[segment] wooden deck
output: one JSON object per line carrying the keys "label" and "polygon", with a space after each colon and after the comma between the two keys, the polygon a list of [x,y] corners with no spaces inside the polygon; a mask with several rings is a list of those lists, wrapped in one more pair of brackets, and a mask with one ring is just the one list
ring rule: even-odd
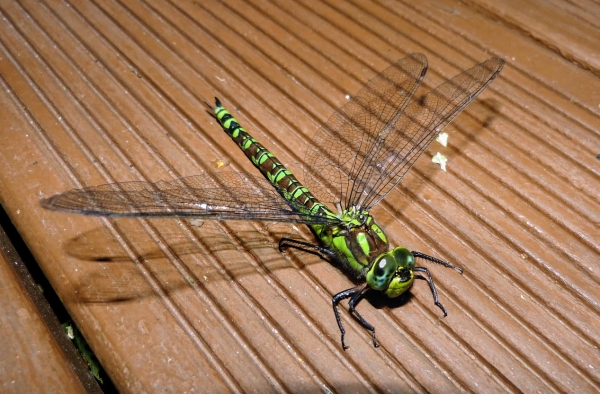
{"label": "wooden deck", "polygon": [[[120,392],[518,392],[600,392],[600,72],[600,4],[592,1],[392,1],[229,0],[195,1],[0,1],[0,203]],[[369,79],[409,52],[421,52],[430,59],[425,84],[428,88],[490,57],[499,56],[507,62],[501,74],[479,98],[447,128],[450,146],[432,145],[398,187],[372,212],[394,245],[405,245],[465,267],[464,276],[440,267],[430,267],[449,316],[442,318],[422,280],[415,284],[410,296],[394,302],[371,296],[359,304],[360,313],[376,327],[381,348],[373,348],[369,334],[341,308],[350,348],[342,351],[330,296],[354,284],[344,273],[317,257],[299,252],[278,253],[276,245],[282,235],[313,239],[305,227],[257,222],[204,222],[199,226],[182,219],[106,219],[51,212],[40,208],[40,199],[74,188],[120,181],[160,181],[212,171],[255,170],[209,114],[205,105],[216,95],[249,131],[302,179],[303,153],[320,125]],[[0,345],[2,365],[26,357],[35,369],[49,340],[41,330],[24,346]],[[28,379],[27,367],[0,370],[1,392],[43,391],[44,379]],[[11,318],[20,290],[3,286],[2,321]],[[85,389],[68,370],[69,383],[54,390],[71,392]],[[449,158],[447,173],[429,160],[437,150]],[[4,260],[1,281],[19,281],[3,270],[12,263]],[[16,323],[14,331],[29,329]]]}

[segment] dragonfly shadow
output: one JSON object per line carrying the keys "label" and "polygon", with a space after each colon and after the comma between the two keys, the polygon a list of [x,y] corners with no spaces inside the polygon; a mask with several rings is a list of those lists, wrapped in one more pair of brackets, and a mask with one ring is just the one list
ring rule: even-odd
{"label": "dragonfly shadow", "polygon": [[[458,117],[453,122],[450,127],[460,131],[460,132],[466,139],[465,143],[472,143],[478,139],[478,136],[487,131],[493,125],[494,120],[502,116],[500,113],[501,104],[495,99],[476,100],[465,112],[465,115]],[[456,148],[454,154],[459,155],[465,150],[464,145]]]}
{"label": "dragonfly shadow", "polygon": [[393,309],[398,308],[408,303],[413,296],[411,292],[408,291],[395,298],[390,298],[382,292],[374,291],[370,291],[366,294],[365,299],[376,309],[381,309],[386,308]]}
{"label": "dragonfly shadow", "polygon": [[[151,275],[166,293],[182,290],[194,285],[257,274],[257,265],[261,270],[272,271],[288,268],[301,269],[279,252],[277,243],[280,238],[290,236],[289,227],[282,231],[271,225],[265,232],[255,230],[237,230],[231,234],[225,233],[211,222],[199,228],[190,226],[192,234],[176,231],[175,226],[160,229],[160,241],[152,237],[141,227],[120,226],[124,219],[113,223],[118,232],[114,232],[104,226],[82,234],[65,243],[65,252],[70,256],[82,261],[79,271],[79,277],[71,295],[71,301],[88,303],[125,302],[157,295],[149,284],[147,275]],[[127,234],[125,239],[122,234]]]}
{"label": "dragonfly shadow", "polygon": [[428,196],[422,190],[428,182],[443,180],[445,174],[438,165],[431,162],[431,158],[436,152],[440,152],[449,158],[450,162],[449,171],[453,171],[452,161],[467,154],[469,145],[476,144],[482,134],[490,131],[495,119],[501,116],[500,111],[501,104],[494,99],[476,100],[445,129],[449,135],[448,146],[445,147],[436,142],[429,146],[425,154],[429,159],[417,163],[413,169],[407,173],[393,193],[387,195],[384,202],[393,208],[392,215],[378,214],[375,207],[371,212],[377,219],[377,223],[385,229],[389,223],[395,220],[416,200]]}
{"label": "dragonfly shadow", "polygon": [[[470,144],[475,144],[481,134],[488,132],[495,119],[499,117],[500,103],[493,99],[479,100],[474,102],[465,110],[463,114],[455,119],[445,130],[449,135],[448,144],[447,148],[436,142],[428,148],[431,158],[437,150],[448,156],[450,160],[466,155]],[[427,166],[423,165],[416,170],[425,178],[430,179],[440,172],[440,168],[430,162]]]}
{"label": "dragonfly shadow", "polygon": [[[479,108],[481,108],[482,114],[486,115],[482,123],[483,127],[487,128],[492,124],[495,119],[501,117],[500,111],[501,105],[499,101],[495,99],[486,99],[482,100],[478,100]],[[477,106],[474,108],[478,108]]]}

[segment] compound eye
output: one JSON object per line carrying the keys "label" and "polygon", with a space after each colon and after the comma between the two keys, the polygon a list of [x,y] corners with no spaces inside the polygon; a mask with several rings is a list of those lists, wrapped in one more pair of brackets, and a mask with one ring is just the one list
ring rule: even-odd
{"label": "compound eye", "polygon": [[392,254],[386,253],[376,259],[376,260],[369,271],[366,276],[366,281],[370,287],[376,290],[385,290],[394,276],[398,267],[398,265]]}
{"label": "compound eye", "polygon": [[410,269],[414,268],[415,262],[414,256],[412,254],[408,249],[401,247],[397,247],[392,252],[397,263],[399,267],[404,268]]}

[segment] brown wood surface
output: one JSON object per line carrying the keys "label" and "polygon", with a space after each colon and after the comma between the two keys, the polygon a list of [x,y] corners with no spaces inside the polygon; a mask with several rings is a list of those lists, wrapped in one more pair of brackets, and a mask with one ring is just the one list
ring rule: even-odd
{"label": "brown wood surface", "polygon": [[[66,2],[57,0],[0,1],[0,201],[117,387],[123,392],[331,391],[336,392],[558,392],[591,393],[599,391],[600,213],[600,4],[590,1],[347,1],[275,0]],[[417,283],[410,297],[398,302],[373,297],[358,304],[361,314],[376,327],[381,348],[373,349],[369,334],[342,309],[350,349],[342,351],[330,301],[331,295],[352,286],[352,281],[335,267],[313,256],[297,252],[279,253],[275,246],[282,235],[312,238],[303,226],[249,222],[205,222],[199,227],[180,219],[110,220],[45,211],[38,200],[76,187],[131,180],[159,181],[211,171],[255,170],[205,109],[216,95],[249,131],[302,179],[303,154],[319,126],[372,76],[409,52],[422,52],[429,58],[428,88],[494,55],[507,60],[501,75],[449,128],[449,147],[432,146],[401,183],[372,213],[394,244],[425,252],[465,267],[464,276],[440,267],[430,267],[449,317],[441,317],[424,282]],[[450,158],[447,173],[429,161],[437,149]],[[230,160],[229,166],[217,169],[216,160]]]}
{"label": "brown wood surface", "polygon": [[39,285],[34,282],[22,260],[12,245],[3,228],[0,228],[0,339],[0,351],[2,363],[0,370],[0,392],[5,393],[32,393],[36,392],[61,393],[101,393],[100,388],[82,358],[68,338],[45,298]]}

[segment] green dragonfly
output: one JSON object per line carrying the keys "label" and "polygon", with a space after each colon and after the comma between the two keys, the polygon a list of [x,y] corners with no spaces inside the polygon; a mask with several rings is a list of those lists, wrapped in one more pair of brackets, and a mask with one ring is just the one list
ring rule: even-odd
{"label": "green dragonfly", "polygon": [[304,185],[266,148],[247,133],[235,118],[215,98],[216,108],[210,106],[223,129],[238,145],[266,179],[242,172],[211,173],[155,183],[141,182],[125,182],[76,189],[42,200],[42,206],[52,210],[111,217],[160,217],[171,216],[220,220],[247,220],[293,222],[307,224],[318,240],[318,244],[287,238],[280,239],[279,249],[291,247],[318,254],[325,259],[339,264],[362,284],[335,294],[332,299],[334,313],[341,335],[342,348],[347,349],[344,339],[345,332],[338,310],[338,303],[349,297],[349,310],[363,326],[371,332],[373,345],[378,347],[374,328],[354,308],[368,289],[384,292],[388,297],[398,297],[411,287],[415,278],[427,281],[435,303],[446,317],[447,312],[439,300],[432,276],[427,268],[415,265],[417,259],[436,263],[462,273],[462,269],[437,258],[401,246],[389,251],[388,239],[369,212],[393,189],[444,127],[482,92],[500,72],[504,64],[502,59],[494,57],[450,79],[420,98],[413,97],[427,70],[427,58],[421,54],[411,54],[397,62],[371,80],[318,130],[306,154]]}

